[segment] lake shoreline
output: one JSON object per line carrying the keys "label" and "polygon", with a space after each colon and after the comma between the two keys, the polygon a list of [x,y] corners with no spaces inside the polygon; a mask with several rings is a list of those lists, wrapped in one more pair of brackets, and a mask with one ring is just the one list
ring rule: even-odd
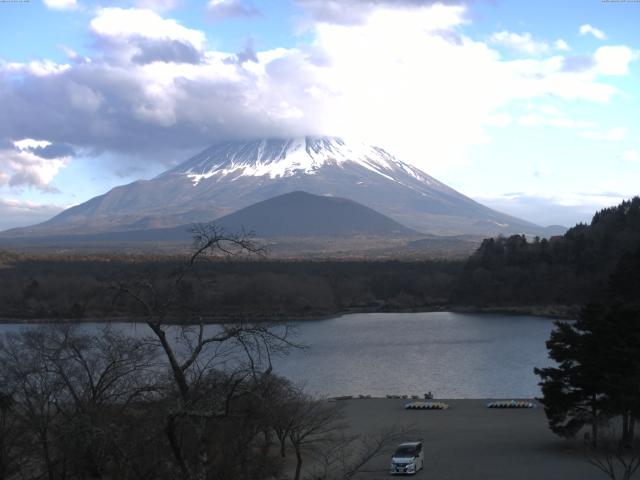
{"label": "lake shoreline", "polygon": [[538,397],[502,396],[503,397],[470,398],[463,397],[459,398],[440,398],[435,396],[431,399],[426,400],[422,397],[400,394],[391,394],[383,396],[369,395],[343,395],[327,397],[319,397],[319,399],[337,403],[376,400],[376,401],[403,402],[402,405],[409,402],[427,402],[444,403],[453,402],[454,404],[460,402],[502,402],[506,401],[529,402],[533,403],[535,408],[543,408],[539,401]]}
{"label": "lake shoreline", "polygon": [[[352,314],[382,313],[387,314],[447,312],[469,314],[491,314],[521,316],[535,316],[558,320],[572,320],[577,318],[580,308],[576,305],[533,305],[511,306],[471,306],[463,305],[444,304],[418,308],[360,308],[346,309],[334,312],[305,315],[297,315],[279,314],[263,316],[257,315],[225,315],[206,317],[202,317],[202,323],[209,325],[243,323],[275,323],[320,321]],[[146,323],[145,317],[119,317],[56,318],[46,317],[0,317],[0,324],[44,324],[67,323]],[[168,317],[163,323],[170,325],[198,325],[198,322],[188,323],[182,322],[176,317]]]}
{"label": "lake shoreline", "polygon": [[[533,368],[548,365],[548,353],[545,346],[553,327],[552,320],[543,317],[443,312],[420,313],[360,313],[331,318],[325,321],[290,322],[286,333],[301,349],[293,348],[271,358],[274,370],[280,375],[303,385],[307,393],[318,398],[352,395],[367,395],[382,397],[390,394],[422,397],[430,390],[437,398],[530,398],[539,395],[538,379],[533,375]],[[76,323],[77,329],[100,334],[105,328],[137,337],[148,336],[152,331],[143,323],[124,322],[117,318],[113,322]],[[38,327],[37,323],[0,324],[0,331],[17,332]],[[182,338],[179,327],[166,326],[172,340]],[[205,336],[219,331],[220,325],[205,325]],[[276,330],[285,333],[285,325],[272,325]]]}

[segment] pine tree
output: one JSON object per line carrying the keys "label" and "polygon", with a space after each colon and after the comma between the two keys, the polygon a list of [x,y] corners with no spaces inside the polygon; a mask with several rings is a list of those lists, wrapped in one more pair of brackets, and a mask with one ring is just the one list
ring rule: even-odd
{"label": "pine tree", "polygon": [[633,254],[623,256],[612,274],[604,303],[590,305],[582,309],[579,319],[575,323],[558,322],[547,344],[550,358],[557,362],[557,366],[534,370],[541,378],[542,400],[551,430],[562,436],[572,437],[586,425],[591,425],[593,443],[597,442],[598,424],[612,417],[619,417],[622,423],[621,440],[626,446],[633,443],[636,418],[640,418],[640,298],[640,250]]}
{"label": "pine tree", "polygon": [[573,437],[586,425],[591,425],[591,441],[595,444],[598,438],[598,426],[607,410],[607,400],[605,392],[605,379],[599,362],[601,354],[601,345],[595,337],[592,330],[604,313],[603,306],[591,305],[583,309],[579,319],[576,323],[556,322],[556,327],[547,343],[550,358],[557,362],[557,367],[535,368],[535,373],[541,377],[540,385],[542,389],[543,397],[540,401],[544,406],[551,430],[558,435],[565,437]]}

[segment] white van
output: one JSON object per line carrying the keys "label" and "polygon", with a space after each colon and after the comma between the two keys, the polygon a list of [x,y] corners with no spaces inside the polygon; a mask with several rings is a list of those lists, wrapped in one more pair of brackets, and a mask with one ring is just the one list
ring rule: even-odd
{"label": "white van", "polygon": [[390,473],[393,474],[414,474],[424,467],[424,454],[422,446],[422,442],[407,442],[399,445],[393,455],[391,460]]}

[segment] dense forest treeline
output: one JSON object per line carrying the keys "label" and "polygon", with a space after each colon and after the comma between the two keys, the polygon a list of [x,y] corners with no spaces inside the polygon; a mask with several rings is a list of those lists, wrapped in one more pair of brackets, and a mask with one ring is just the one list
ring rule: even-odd
{"label": "dense forest treeline", "polygon": [[[322,316],[344,311],[416,309],[446,304],[453,284],[463,265],[460,261],[382,262],[324,261],[226,261],[218,259],[202,259],[180,287],[180,303],[173,314],[177,317],[186,311],[203,312],[208,320],[243,318],[256,320],[279,318],[304,318]],[[33,319],[44,318],[70,318],[129,317],[143,314],[132,302],[113,303],[114,289],[120,281],[151,281],[158,290],[171,288],[173,275],[184,263],[184,257],[113,256],[78,258],[37,257],[6,255],[0,273],[0,317]]]}
{"label": "dense forest treeline", "polygon": [[595,214],[590,225],[579,224],[568,230],[564,236],[528,241],[522,236],[501,237],[494,239],[486,239],[466,263],[452,295],[455,303],[482,305],[498,305],[505,306],[523,304],[537,305],[546,304],[578,305],[599,299],[607,289],[609,276],[624,256],[637,250],[640,246],[640,198],[636,197],[615,207],[603,209]]}
{"label": "dense forest treeline", "polygon": [[[204,257],[180,286],[180,304],[173,313],[178,317],[189,311],[203,312],[208,320],[243,318],[252,320],[309,318],[351,311],[389,311],[452,308],[509,309],[525,306],[542,313],[545,306],[576,306],[598,298],[606,289],[609,275],[624,256],[640,247],[640,198],[636,197],[617,206],[596,212],[590,225],[578,224],[562,236],[532,240],[519,235],[486,239],[468,260],[383,261],[283,260],[255,257],[228,260]],[[128,317],[143,315],[132,302],[113,302],[114,289],[120,281],[149,281],[159,290],[171,287],[173,275],[186,260],[181,256],[100,254],[83,256],[35,255],[0,252],[0,317],[13,319]]]}

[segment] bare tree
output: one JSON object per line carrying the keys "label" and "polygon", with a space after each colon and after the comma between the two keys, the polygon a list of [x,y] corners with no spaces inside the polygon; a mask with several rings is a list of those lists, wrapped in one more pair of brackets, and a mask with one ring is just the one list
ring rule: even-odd
{"label": "bare tree", "polygon": [[[145,321],[157,340],[168,363],[172,382],[176,390],[176,407],[167,415],[165,431],[181,476],[185,480],[205,479],[211,471],[208,438],[212,423],[230,416],[232,399],[249,394],[257,382],[248,382],[249,378],[255,380],[263,369],[271,371],[271,356],[292,345],[287,328],[262,324],[254,325],[239,323],[218,326],[206,332],[202,312],[194,311],[187,305],[180,305],[180,296],[185,284],[185,280],[198,261],[208,255],[225,255],[260,254],[260,250],[245,232],[238,235],[229,235],[213,224],[195,225],[193,252],[186,263],[176,271],[167,289],[161,289],[149,278],[132,284],[123,282],[117,286],[117,298],[126,297],[134,300],[144,313]],[[171,315],[181,315],[181,325],[171,326]],[[186,428],[190,431],[192,442],[184,442]],[[223,376],[211,374],[222,369],[226,372]]]}
{"label": "bare tree", "polygon": [[63,385],[62,395],[58,402],[58,407],[62,417],[60,431],[63,453],[69,469],[79,477],[88,472],[98,478],[108,470],[108,465],[129,455],[113,441],[118,437],[128,407],[133,403],[147,402],[155,397],[158,384],[157,348],[144,339],[137,339],[117,332],[108,326],[95,333],[83,333],[75,326],[62,324],[49,328],[47,342],[42,349],[48,366]]}
{"label": "bare tree", "polygon": [[273,432],[278,440],[279,456],[284,459],[286,455],[286,448],[289,434],[295,423],[296,417],[291,413],[296,412],[298,404],[303,396],[302,390],[294,386],[287,379],[274,375],[267,375],[263,383],[264,411],[264,416],[267,421],[265,426],[268,431]]}
{"label": "bare tree", "polygon": [[4,393],[0,390],[0,480],[7,480],[11,478],[20,471],[24,460],[23,452],[21,451],[20,444],[23,436],[23,432],[19,426],[14,412],[15,402],[11,395]]}
{"label": "bare tree", "polygon": [[43,358],[51,370],[63,384],[68,400],[61,408],[72,408],[82,413],[92,413],[107,405],[114,407],[125,407],[131,402],[143,398],[156,390],[157,378],[156,347],[144,339],[136,339],[118,332],[108,325],[96,333],[82,333],[76,324],[57,324],[42,330],[43,337],[41,345]]}
{"label": "bare tree", "polygon": [[291,405],[289,413],[291,420],[288,430],[288,436],[296,456],[296,466],[294,479],[299,480],[302,470],[304,450],[316,445],[332,441],[332,436],[345,427],[338,422],[342,418],[341,405],[311,398],[305,395],[300,395],[298,399]]}
{"label": "bare tree", "polygon": [[610,424],[605,427],[607,429],[601,429],[600,439],[597,446],[585,439],[585,454],[588,462],[606,475],[612,480],[629,480],[633,477],[640,467],[640,445],[636,442],[629,443],[625,438],[622,439],[618,438],[615,427]]}
{"label": "bare tree", "polygon": [[59,324],[26,330],[6,337],[0,344],[0,368],[3,384],[11,392],[10,419],[18,424],[26,444],[31,444],[31,449],[22,452],[21,456],[36,476],[39,469],[49,478],[84,478],[87,471],[94,477],[99,478],[122,452],[116,443],[118,422],[123,417],[122,412],[133,401],[141,401],[155,389],[153,363],[154,349],[143,341],[122,335],[105,328],[100,334],[79,333],[77,326]]}
{"label": "bare tree", "polygon": [[30,438],[31,450],[26,461],[37,464],[32,468],[40,469],[44,472],[43,477],[54,480],[61,458],[56,448],[58,432],[56,430],[57,421],[60,416],[58,405],[62,392],[62,384],[48,366],[44,355],[42,331],[28,330],[20,333],[8,336],[0,344],[0,375],[2,375],[2,383],[16,403],[12,413]]}
{"label": "bare tree", "polygon": [[412,429],[392,427],[373,435],[342,435],[334,438],[316,451],[316,467],[310,478],[314,480],[349,480],[360,474],[370,474],[374,472],[370,468],[370,462],[382,455],[390,453],[390,449],[403,439],[411,436],[415,433]]}

